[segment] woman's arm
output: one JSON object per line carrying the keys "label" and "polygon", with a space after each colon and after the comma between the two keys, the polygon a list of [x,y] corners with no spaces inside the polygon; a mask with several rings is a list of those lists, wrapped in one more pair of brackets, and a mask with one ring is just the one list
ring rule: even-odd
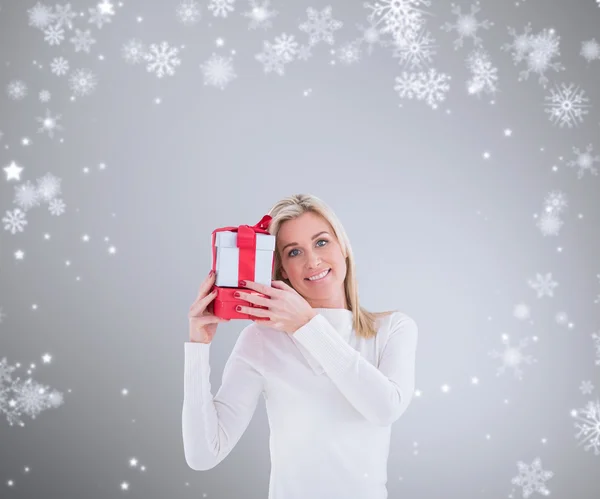
{"label": "woman's arm", "polygon": [[294,338],[304,346],[322,366],[325,372],[346,398],[366,419],[376,424],[386,426],[397,420],[407,408],[413,396],[415,385],[415,361],[418,333],[417,323],[404,313],[395,312],[391,320],[389,337],[383,349],[379,366],[375,367],[341,337],[325,317],[319,314],[306,324],[293,333]]}
{"label": "woman's arm", "polygon": [[213,468],[229,454],[243,434],[253,415],[260,395],[264,388],[264,377],[257,369],[257,362],[262,362],[262,343],[258,329],[251,325],[243,329],[224,368],[221,386],[214,398],[211,393],[209,356],[210,344],[185,342],[184,393],[182,416],[182,428],[184,452],[187,464],[194,470],[207,470]]}

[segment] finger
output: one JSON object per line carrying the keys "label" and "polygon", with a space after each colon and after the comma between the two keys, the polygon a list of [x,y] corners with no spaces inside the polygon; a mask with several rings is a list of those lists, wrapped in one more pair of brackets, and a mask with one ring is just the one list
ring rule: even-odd
{"label": "finger", "polygon": [[205,315],[207,316],[202,316],[198,317],[197,321],[197,328],[200,328],[208,324],[217,323],[227,322],[231,320],[212,315]]}
{"label": "finger", "polygon": [[204,281],[200,285],[198,293],[198,297],[205,295],[212,286],[216,276],[216,273],[212,273],[214,274],[206,277]]}
{"label": "finger", "polygon": [[190,317],[195,316],[200,312],[204,311],[209,302],[213,300],[217,296],[218,290],[216,287],[212,292],[203,297],[199,297],[196,301],[190,308],[189,315]]}

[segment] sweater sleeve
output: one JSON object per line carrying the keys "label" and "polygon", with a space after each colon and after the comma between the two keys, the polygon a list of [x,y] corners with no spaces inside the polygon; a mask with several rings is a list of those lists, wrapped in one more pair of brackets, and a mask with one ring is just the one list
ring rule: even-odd
{"label": "sweater sleeve", "polygon": [[261,368],[257,364],[257,359],[262,362],[262,342],[257,329],[251,325],[242,330],[224,368],[221,385],[214,398],[211,393],[209,355],[211,344],[185,342],[184,393],[182,416],[182,429],[184,453],[187,464],[194,470],[209,470],[221,462],[233,449],[249,424],[255,411],[259,397],[264,388],[264,379]]}
{"label": "sweater sleeve", "polygon": [[366,419],[376,424],[386,426],[397,420],[407,408],[413,396],[415,384],[415,361],[418,332],[417,323],[405,314],[396,312],[391,319],[390,332],[387,341],[383,347],[378,368],[373,365],[343,339],[323,315],[318,314],[292,334],[313,356],[322,366],[325,372],[346,398]]}

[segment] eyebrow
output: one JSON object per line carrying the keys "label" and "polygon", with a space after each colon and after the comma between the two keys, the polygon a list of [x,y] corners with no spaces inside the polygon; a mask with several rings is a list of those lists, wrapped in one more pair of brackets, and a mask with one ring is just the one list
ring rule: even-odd
{"label": "eyebrow", "polygon": [[[312,236],[312,240],[313,240],[322,234],[329,233],[326,231],[322,231]],[[299,243],[295,242],[293,242],[285,245],[281,250],[282,252],[289,246],[296,245]]]}

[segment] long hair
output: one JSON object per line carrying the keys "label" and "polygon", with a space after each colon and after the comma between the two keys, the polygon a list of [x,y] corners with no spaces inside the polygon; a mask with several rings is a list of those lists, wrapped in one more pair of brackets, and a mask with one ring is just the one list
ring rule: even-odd
{"label": "long hair", "polygon": [[[275,204],[268,213],[272,218],[268,230],[271,235],[277,236],[282,224],[286,221],[293,219],[307,212],[315,213],[325,219],[332,227],[346,260],[347,270],[344,285],[346,300],[353,315],[353,326],[357,335],[366,338],[370,338],[376,335],[378,327],[375,321],[380,317],[386,316],[396,311],[376,312],[371,312],[360,306],[358,287],[355,268],[355,262],[351,246],[346,231],[337,216],[327,204],[316,196],[309,194],[295,194],[282,199]],[[273,280],[280,280],[291,286],[289,279],[284,279],[281,274],[282,266],[281,257],[276,247],[274,254],[275,259],[273,273]]]}

